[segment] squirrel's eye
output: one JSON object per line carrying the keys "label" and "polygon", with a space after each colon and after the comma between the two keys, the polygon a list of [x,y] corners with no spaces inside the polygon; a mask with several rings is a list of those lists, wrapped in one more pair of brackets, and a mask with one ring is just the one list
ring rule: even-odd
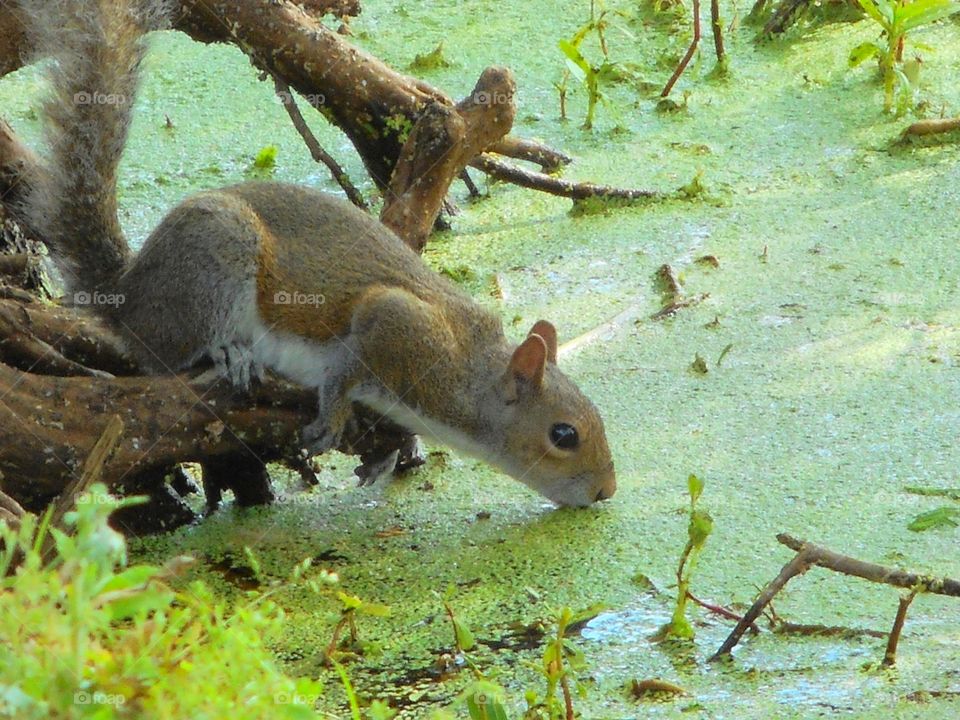
{"label": "squirrel's eye", "polygon": [[550,440],[556,447],[566,450],[572,450],[576,448],[579,442],[577,430],[571,425],[564,423],[559,423],[552,426],[550,430]]}

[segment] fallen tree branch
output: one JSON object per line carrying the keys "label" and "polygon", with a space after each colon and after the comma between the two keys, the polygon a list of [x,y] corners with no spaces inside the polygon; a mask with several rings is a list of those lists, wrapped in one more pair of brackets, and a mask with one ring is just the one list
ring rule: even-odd
{"label": "fallen tree branch", "polygon": [[960,581],[918,574],[859,560],[795,538],[787,534],[779,534],[776,539],[782,544],[803,555],[809,563],[844,574],[858,577],[874,582],[887,584],[900,588],[911,590],[917,587],[922,587],[924,592],[955,597],[960,597]]}
{"label": "fallen tree branch", "polygon": [[515,114],[513,99],[516,86],[511,72],[505,68],[493,67],[484,70],[470,94],[454,108],[435,102],[424,111],[404,145],[393,172],[380,217],[382,223],[393,230],[417,252],[422,251],[446,196],[450,184],[465,168],[468,162],[489,146],[500,140],[510,130]]}
{"label": "fallen tree branch", "polygon": [[[373,181],[381,191],[387,188],[407,134],[427,106],[436,102],[453,108],[454,102],[444,92],[421,80],[399,72],[355,46],[319,21],[319,14],[356,15],[360,5],[354,0],[305,0],[299,4],[253,0],[180,0],[180,9],[173,26],[201,43],[232,43],[249,56],[256,67],[298,91],[331,122],[348,135]],[[0,77],[26,63],[27,39],[24,25],[7,5],[0,4]],[[489,150],[513,158],[536,163],[549,173],[570,162],[568,155],[535,141],[508,136],[498,140]],[[524,186],[537,190],[549,191],[536,182]],[[507,174],[498,179],[514,182]],[[4,187],[0,177],[0,195]]]}
{"label": "fallen tree branch", "polygon": [[[816,565],[839,573],[910,590],[911,594],[926,592],[960,598],[960,582],[949,578],[921,575],[864,561],[834,552],[826,548],[794,538],[787,534],[778,534],[777,540],[797,553],[783,568],[777,577],[766,586],[751,607],[710,660],[714,661],[728,655],[737,644],[746,630],[760,615],[765,608],[790,579],[805,572]],[[898,621],[894,625],[884,662],[889,664],[887,658],[892,647],[895,653],[898,638],[906,612],[906,608],[902,602],[898,614]]]}

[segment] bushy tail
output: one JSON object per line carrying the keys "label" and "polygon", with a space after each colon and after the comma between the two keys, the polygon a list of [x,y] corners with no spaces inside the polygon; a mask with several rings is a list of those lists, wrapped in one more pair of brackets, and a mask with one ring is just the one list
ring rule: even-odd
{"label": "bushy tail", "polygon": [[117,218],[117,168],[125,145],[138,79],[138,67],[144,53],[143,38],[146,31],[162,25],[168,13],[163,0],[21,0],[21,6],[30,21],[33,44],[38,53],[51,59],[49,75],[53,90],[45,104],[47,153],[45,170],[28,192],[25,211],[31,225],[43,238],[61,269],[70,292],[90,291],[107,286],[123,271],[131,254]]}

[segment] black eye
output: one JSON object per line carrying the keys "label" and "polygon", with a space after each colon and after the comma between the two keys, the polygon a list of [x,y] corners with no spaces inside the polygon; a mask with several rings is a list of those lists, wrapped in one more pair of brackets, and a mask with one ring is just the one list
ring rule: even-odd
{"label": "black eye", "polygon": [[566,450],[573,450],[579,445],[579,439],[577,431],[573,426],[565,423],[559,423],[552,426],[550,430],[550,440],[556,447]]}

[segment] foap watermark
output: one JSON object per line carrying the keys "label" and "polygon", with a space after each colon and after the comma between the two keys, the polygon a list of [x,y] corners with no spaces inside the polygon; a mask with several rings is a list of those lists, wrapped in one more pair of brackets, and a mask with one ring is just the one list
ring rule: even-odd
{"label": "foap watermark", "polygon": [[[503,706],[507,700],[503,694],[487,691],[476,691],[469,696],[473,704],[482,709],[488,710],[492,710],[494,706],[498,705]],[[490,712],[490,717],[494,716]]]}
{"label": "foap watermark", "polygon": [[96,92],[90,92],[82,91],[74,94],[73,100],[76,105],[123,105],[127,103],[127,99],[125,95],[121,94]]}
{"label": "foap watermark", "polygon": [[119,306],[125,303],[125,295],[118,293],[106,293],[98,291],[91,292],[85,291],[79,291],[74,293],[73,300],[75,305]]}
{"label": "foap watermark", "polygon": [[101,705],[122,706],[126,701],[125,695],[117,694],[111,694],[98,691],[91,692],[89,691],[75,691],[73,698],[74,705]]}
{"label": "foap watermark", "polygon": [[110,504],[115,502],[115,499],[109,494],[88,491],[78,495],[75,501],[77,505],[95,505]]}
{"label": "foap watermark", "polygon": [[274,695],[274,703],[280,705],[302,705],[312,707],[320,698],[320,694],[303,694],[294,692],[288,693],[281,692]]}
{"label": "foap watermark", "polygon": [[278,91],[275,95],[276,100],[284,105],[294,101],[299,97],[314,107],[318,107],[326,104],[326,99],[325,95],[319,93],[298,95],[288,91]]}
{"label": "foap watermark", "polygon": [[478,91],[473,94],[472,98],[475,104],[480,105],[488,106],[504,104],[508,104],[511,99],[509,94],[501,92]]}
{"label": "foap watermark", "polygon": [[325,304],[325,295],[317,293],[305,293],[297,291],[292,292],[284,291],[279,291],[274,294],[273,303],[279,305],[306,305],[319,306]]}
{"label": "foap watermark", "polygon": [[302,492],[296,493],[280,495],[274,499],[274,504],[279,505],[304,506],[313,506],[321,504],[321,496],[311,493]]}

